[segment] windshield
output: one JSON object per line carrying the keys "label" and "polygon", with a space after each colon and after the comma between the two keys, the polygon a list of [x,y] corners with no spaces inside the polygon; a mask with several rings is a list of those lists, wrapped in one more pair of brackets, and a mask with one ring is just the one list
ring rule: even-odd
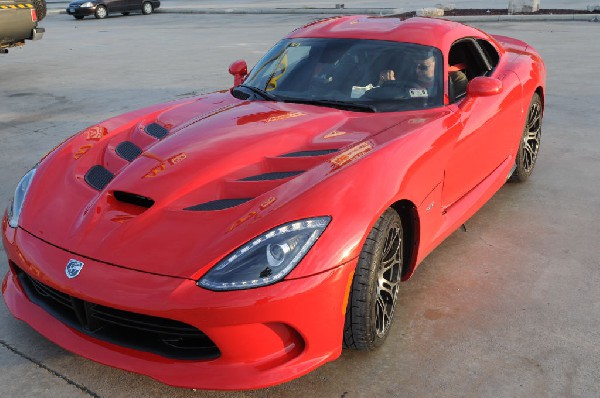
{"label": "windshield", "polygon": [[306,38],[281,40],[256,65],[240,88],[253,92],[257,99],[305,103],[351,109],[383,112],[429,108],[443,105],[442,55],[438,49],[414,44],[373,40]]}

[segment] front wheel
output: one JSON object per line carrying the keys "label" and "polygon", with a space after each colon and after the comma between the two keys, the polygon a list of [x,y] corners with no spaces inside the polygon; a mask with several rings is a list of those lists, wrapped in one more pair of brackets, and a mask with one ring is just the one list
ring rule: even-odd
{"label": "front wheel", "polygon": [[153,11],[153,7],[151,3],[149,2],[144,2],[142,6],[142,12],[144,15],[148,15],[152,13]]}
{"label": "front wheel", "polygon": [[100,19],[105,19],[108,14],[106,7],[102,5],[98,5],[95,12],[95,18]]}
{"label": "front wheel", "polygon": [[516,158],[515,168],[509,180],[515,182],[522,182],[528,179],[532,172],[538,156],[541,138],[543,111],[542,102],[539,95],[535,93],[531,101],[528,112],[526,121],[520,142]]}
{"label": "front wheel", "polygon": [[370,351],[380,346],[388,335],[394,314],[404,261],[403,250],[404,238],[402,222],[397,212],[389,208],[379,219],[369,234],[361,251],[352,284],[346,312],[346,317],[344,331],[344,347]]}

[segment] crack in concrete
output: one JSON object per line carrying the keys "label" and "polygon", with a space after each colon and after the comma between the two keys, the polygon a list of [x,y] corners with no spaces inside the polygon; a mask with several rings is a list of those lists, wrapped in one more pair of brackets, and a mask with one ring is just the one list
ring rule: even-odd
{"label": "crack in concrete", "polygon": [[0,339],[0,344],[12,352],[21,357],[31,362],[55,376],[62,379],[71,385],[82,391],[88,395],[95,398],[101,398],[100,396],[86,387],[77,383],[66,376],[48,367],[42,363],[36,360],[21,352],[4,341]]}

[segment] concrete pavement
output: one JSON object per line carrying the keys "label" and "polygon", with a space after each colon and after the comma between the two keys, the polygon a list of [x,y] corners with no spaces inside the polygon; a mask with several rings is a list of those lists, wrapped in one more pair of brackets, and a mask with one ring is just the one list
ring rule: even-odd
{"label": "concrete pavement", "polygon": [[[597,183],[600,162],[599,112],[600,94],[593,66],[600,64],[599,24],[567,22],[495,23],[476,24],[488,32],[522,38],[540,51],[548,67],[548,87],[541,153],[531,179],[526,184],[507,184],[467,224],[467,232],[457,231],[427,258],[410,281],[402,286],[397,317],[386,346],[372,353],[345,351],[340,359],[290,383],[259,391],[220,393],[172,388],[142,376],[106,367],[62,350],[8,314],[6,307],[0,303],[0,397],[144,397],[227,398],[269,397],[288,398],[308,396],[340,398],[381,397],[597,397],[600,390],[600,284],[598,245],[600,238],[600,188]],[[232,79],[226,71],[230,61],[244,57],[251,66],[277,39],[315,16],[308,15],[166,15],[77,20],[64,16],[52,16],[44,21],[48,33],[42,41],[31,43],[3,57],[0,84],[0,207],[5,208],[20,177],[45,153],[68,136],[100,120],[151,104],[231,86]],[[6,261],[0,248],[0,274],[6,273]]]}

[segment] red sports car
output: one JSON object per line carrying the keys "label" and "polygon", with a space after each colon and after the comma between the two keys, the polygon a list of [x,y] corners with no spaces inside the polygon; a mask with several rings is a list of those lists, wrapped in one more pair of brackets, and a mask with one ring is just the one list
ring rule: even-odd
{"label": "red sports car", "polygon": [[537,52],[522,40],[490,35],[461,24],[438,19],[352,16],[319,20],[294,31],[272,48],[249,73],[243,60],[231,64],[236,86],[228,90],[149,107],[97,123],[62,143],[21,179],[1,226],[10,269],[1,287],[8,309],[49,339],[68,350],[104,364],[144,374],[171,385],[207,389],[245,389],[265,387],[293,379],[339,357],[343,346],[368,351],[380,346],[390,331],[400,282],[408,280],[424,257],[479,209],[507,180],[524,181],[531,175],[539,149],[547,72]]}

